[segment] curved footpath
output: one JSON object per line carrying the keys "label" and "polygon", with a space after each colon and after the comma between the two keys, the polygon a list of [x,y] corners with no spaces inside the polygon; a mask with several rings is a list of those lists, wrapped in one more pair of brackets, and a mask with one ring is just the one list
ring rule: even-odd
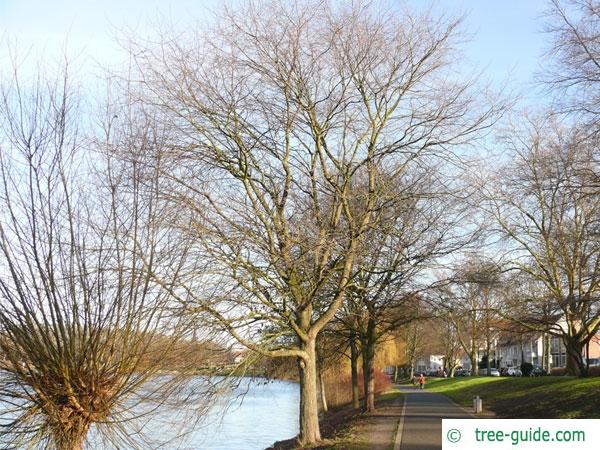
{"label": "curved footpath", "polygon": [[397,387],[403,395],[393,404],[380,408],[370,416],[362,432],[369,449],[374,450],[424,450],[436,450],[442,448],[442,418],[473,418],[470,413],[445,396],[424,390],[420,390],[411,386],[398,385]]}
{"label": "curved footpath", "polygon": [[[403,385],[395,385],[402,395],[389,402],[382,402],[374,413],[370,414],[360,415],[358,421],[353,424],[352,434],[341,442],[326,444],[317,449],[356,450],[363,450],[367,448],[371,450],[437,450],[442,448],[442,418],[472,418],[472,414],[443,395]],[[276,444],[268,450],[298,448],[294,438]]]}
{"label": "curved footpath", "polygon": [[[473,417],[470,413],[445,396],[408,386],[396,386],[403,394],[404,402],[403,409],[398,427],[398,431],[395,440],[394,450],[433,450],[442,448],[442,418],[449,418],[456,419]],[[380,448],[375,446],[371,448]]]}

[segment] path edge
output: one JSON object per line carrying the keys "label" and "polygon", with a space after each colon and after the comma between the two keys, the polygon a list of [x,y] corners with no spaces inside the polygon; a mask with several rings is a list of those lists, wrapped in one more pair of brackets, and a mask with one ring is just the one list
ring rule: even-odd
{"label": "path edge", "polygon": [[401,450],[401,445],[403,430],[407,399],[406,401],[406,395],[402,394],[403,400],[403,404],[400,419],[399,419],[395,435],[394,442],[393,450]]}
{"label": "path edge", "polygon": [[476,414],[465,407],[454,401],[453,399],[446,395],[437,393],[438,394],[443,396],[446,398],[453,404],[458,408],[465,412],[465,414],[470,416],[471,418],[476,419],[482,418],[484,417],[478,416]]}

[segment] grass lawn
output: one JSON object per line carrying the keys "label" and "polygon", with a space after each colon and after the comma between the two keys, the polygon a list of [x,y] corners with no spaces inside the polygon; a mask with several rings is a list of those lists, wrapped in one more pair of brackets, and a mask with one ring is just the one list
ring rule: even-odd
{"label": "grass lawn", "polygon": [[477,395],[483,398],[483,408],[495,412],[498,417],[509,418],[600,418],[600,377],[587,378],[559,377],[532,377],[460,377],[452,379],[441,379],[429,378],[426,386],[428,390],[446,395],[459,404],[468,408],[472,408],[472,398]]}

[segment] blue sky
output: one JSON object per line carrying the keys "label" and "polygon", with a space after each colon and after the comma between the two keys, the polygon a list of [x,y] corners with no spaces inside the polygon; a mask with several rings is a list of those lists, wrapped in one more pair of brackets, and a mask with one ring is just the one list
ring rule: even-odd
{"label": "blue sky", "polygon": [[[165,15],[184,26],[192,19],[202,19],[210,9],[218,6],[219,0],[106,0],[102,1],[82,0],[0,0],[0,35],[17,41],[20,53],[27,49],[36,56],[60,54],[66,40],[70,55],[77,54],[90,69],[95,60],[105,64],[119,59],[118,47],[114,40],[115,30],[124,27],[132,28],[142,33],[148,32],[149,24],[159,15]],[[464,45],[465,61],[460,61],[464,66],[482,69],[485,77],[499,83],[507,79],[511,80],[511,87],[527,94],[531,100],[531,82],[540,62],[548,38],[541,31],[543,22],[539,17],[547,6],[546,0],[437,0],[434,8],[453,14],[467,13],[465,28],[472,40]],[[407,0],[415,8],[425,8],[431,2],[422,0]],[[0,47],[0,64],[6,64],[6,44]]]}
{"label": "blue sky", "polygon": [[[19,53],[26,51],[35,55],[60,55],[67,41],[68,54],[98,60],[104,63],[116,59],[119,49],[114,37],[119,29],[129,28],[144,34],[160,14],[169,17],[176,23],[189,21],[193,17],[200,17],[207,14],[207,8],[214,8],[219,0],[65,0],[0,0],[0,35],[18,43]],[[5,58],[7,54],[5,44],[0,50],[0,58]]]}
{"label": "blue sky", "polygon": [[[531,99],[532,93],[531,86],[535,73],[541,69],[542,56],[547,46],[549,36],[542,33],[544,21],[542,16],[548,5],[547,0],[438,0],[437,7],[451,13],[466,13],[465,28],[471,39],[464,47],[466,62],[484,71],[484,75],[499,84],[508,79],[513,86]],[[409,4],[419,7],[426,3],[421,0],[411,0]]]}

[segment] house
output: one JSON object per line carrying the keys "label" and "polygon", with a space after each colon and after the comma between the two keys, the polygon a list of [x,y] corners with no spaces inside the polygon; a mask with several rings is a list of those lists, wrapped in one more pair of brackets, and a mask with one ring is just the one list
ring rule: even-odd
{"label": "house", "polygon": [[[490,351],[490,366],[499,368],[518,367],[524,362],[539,366],[553,368],[566,366],[566,350],[561,338],[547,335],[514,329],[497,331],[491,342]],[[419,373],[424,372],[438,371],[444,369],[444,355],[430,353],[417,356],[415,366],[415,372]],[[583,357],[596,358],[600,358],[600,331],[589,343],[588,349],[584,349]],[[461,348],[457,360],[457,367],[472,371],[471,362],[467,354]],[[477,360],[481,362],[486,352],[485,348],[478,348]],[[547,365],[544,357],[545,345],[550,346],[547,352],[548,358]],[[546,336],[546,345],[544,342]]]}
{"label": "house", "polygon": [[526,362],[536,365],[543,365],[543,357],[544,351],[543,336],[540,334],[516,334],[502,333],[496,343],[496,353],[500,368],[507,367],[519,367],[521,363]]}
{"label": "house", "polygon": [[[522,362],[526,362],[536,365],[544,366],[544,335],[540,333],[526,333],[520,334],[516,333],[502,332],[496,343],[496,353],[498,357],[500,367],[518,367]],[[567,358],[564,343],[560,337],[549,336],[549,368],[561,367],[565,367]],[[588,348],[584,349],[583,357],[594,358],[600,358],[600,332],[590,342]]]}
{"label": "house", "polygon": [[444,366],[443,355],[427,354],[429,355],[421,355],[416,358],[415,367],[415,373],[422,373],[430,371],[436,371],[443,370]]}
{"label": "house", "polygon": [[[415,373],[434,372],[439,372],[443,371],[445,366],[444,362],[445,356],[438,354],[426,354],[417,356],[415,366]],[[468,356],[463,352],[460,353],[455,362],[455,367],[470,370],[471,364]]]}
{"label": "house", "polygon": [[471,371],[472,369],[471,365],[471,361],[467,353],[463,351],[462,351],[460,352],[459,353],[459,361],[457,361],[457,367],[459,367],[463,369]]}

